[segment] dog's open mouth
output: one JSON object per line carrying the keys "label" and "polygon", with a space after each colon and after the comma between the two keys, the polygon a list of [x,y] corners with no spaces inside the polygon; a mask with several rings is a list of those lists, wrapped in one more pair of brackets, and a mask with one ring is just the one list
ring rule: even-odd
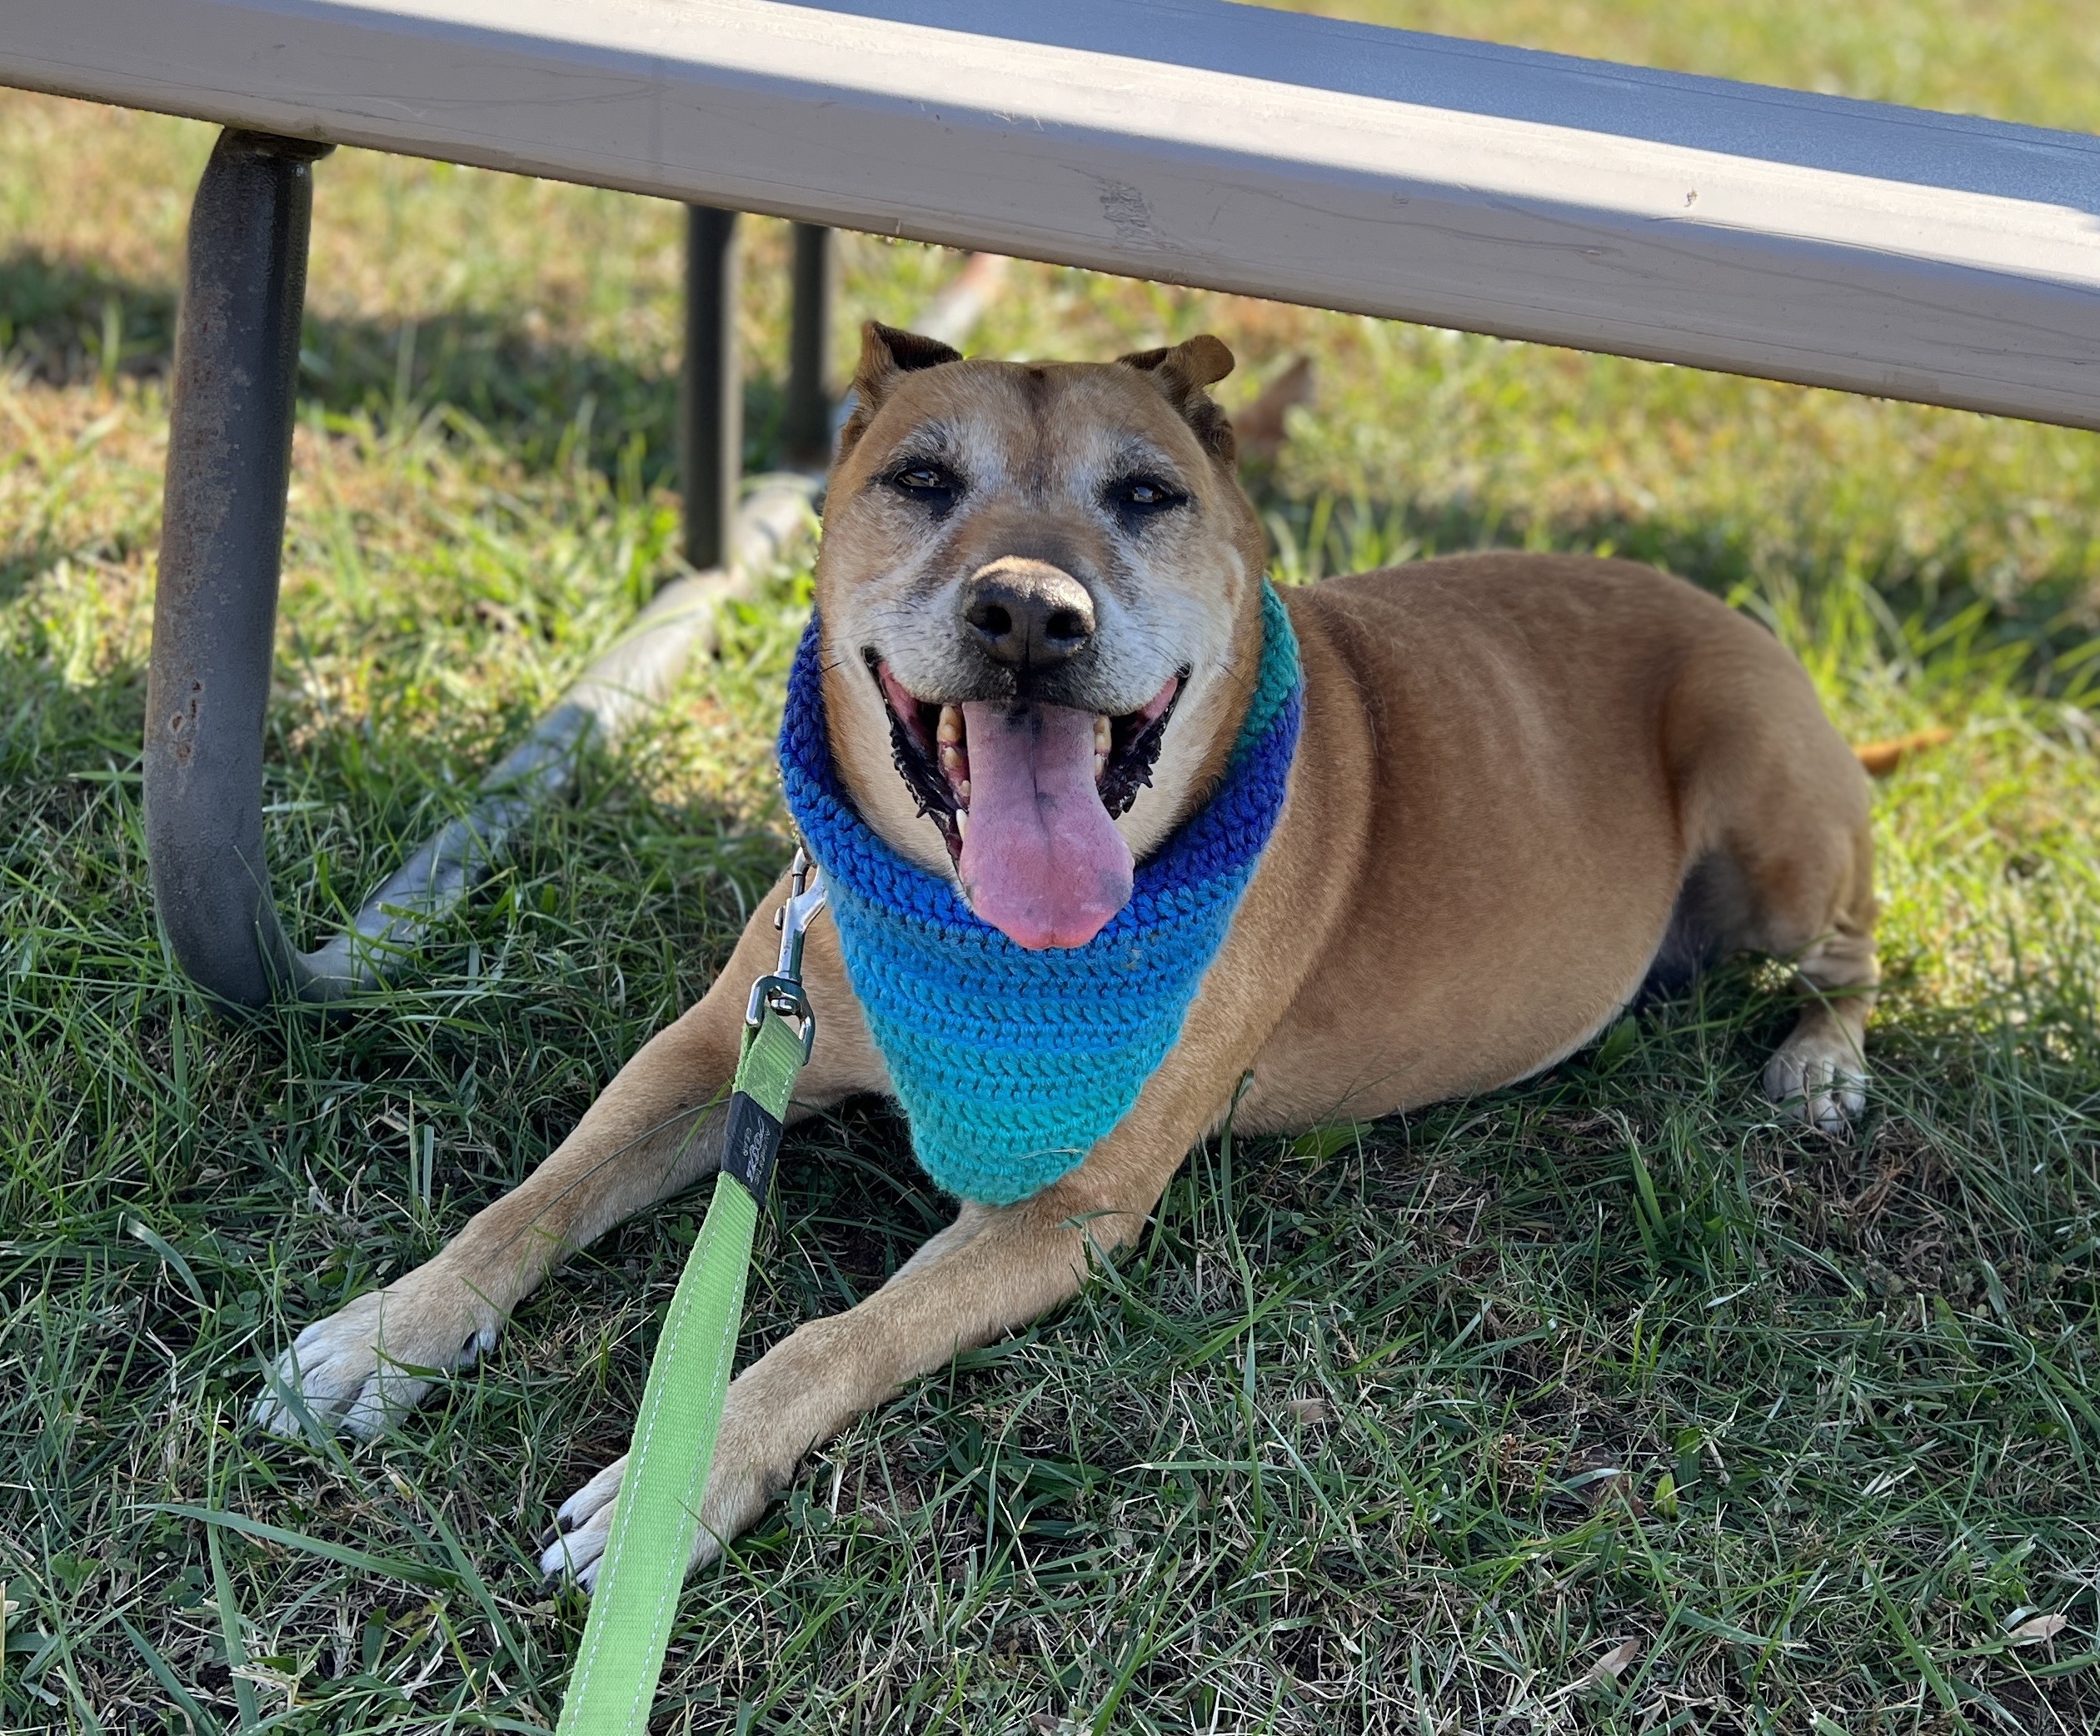
{"label": "dog's open mouth", "polygon": [[1114,822],[1149,782],[1185,676],[1175,675],[1140,710],[1114,716],[1034,702],[940,704],[920,701],[898,681],[885,661],[869,659],[889,713],[894,761],[921,813],[936,823],[973,911],[1026,949],[1085,945],[1128,902],[1132,885],[1132,856]]}

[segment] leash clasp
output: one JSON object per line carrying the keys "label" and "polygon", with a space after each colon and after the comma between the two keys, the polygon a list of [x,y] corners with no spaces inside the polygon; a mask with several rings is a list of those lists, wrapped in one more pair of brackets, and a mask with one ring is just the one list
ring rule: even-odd
{"label": "leash clasp", "polygon": [[806,1065],[813,1050],[816,1022],[801,981],[805,939],[810,924],[826,905],[826,896],[821,870],[798,846],[791,871],[791,893],[774,919],[782,937],[776,972],[755,980],[746,1007],[746,1025],[754,1029],[760,1027],[768,1010],[784,1019],[799,1019]]}

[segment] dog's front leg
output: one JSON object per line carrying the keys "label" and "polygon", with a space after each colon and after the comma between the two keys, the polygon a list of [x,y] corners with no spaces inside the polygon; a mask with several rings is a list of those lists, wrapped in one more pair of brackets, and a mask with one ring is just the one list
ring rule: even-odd
{"label": "dog's front leg", "polygon": [[[1110,1255],[1133,1241],[1190,1145],[1220,1118],[1241,1069],[1170,1060],[1120,1125],[1071,1175],[1024,1202],[998,1209],[966,1204],[954,1224],[932,1238],[875,1295],[845,1313],[802,1325],[732,1382],[702,1508],[694,1565],[714,1558],[722,1544],[752,1524],[811,1447],[962,1351],[995,1339],[1075,1295],[1086,1274],[1090,1248]],[[586,1587],[595,1584],[626,1459],[596,1476],[563,1505],[541,1564],[548,1574],[570,1570]]]}
{"label": "dog's front leg", "polygon": [[[914,1379],[1030,1320],[1077,1294],[1091,1248],[1110,1255],[1134,1241],[1192,1144],[1222,1121],[1238,1086],[1315,963],[1348,895],[1347,854],[1309,831],[1293,847],[1287,826],[1272,846],[1171,1050],[1123,1120],[1072,1173],[1023,1203],[995,1209],[965,1205],[955,1224],[933,1238],[873,1296],[841,1314],[803,1325],[731,1382],[704,1502],[694,1562],[704,1562],[754,1521],[810,1449]],[[587,1585],[595,1581],[625,1460],[601,1473],[562,1506],[541,1566],[551,1574],[569,1569]]]}
{"label": "dog's front leg", "polygon": [[[785,877],[760,906],[722,973],[701,1001],[651,1040],[605,1089],[569,1137],[521,1185],[478,1214],[437,1255],[414,1271],[305,1329],[281,1360],[257,1414],[267,1427],[296,1434],[302,1409],[316,1420],[369,1439],[420,1401],[437,1374],[468,1364],[491,1347],[511,1311],[561,1260],[623,1220],[713,1170],[720,1157],[721,1115],[736,1064],[749,985],[776,965],[778,938],[771,922],[788,890]],[[804,960],[805,985],[819,1022],[816,1051],[797,1084],[796,1115],[887,1083],[840,962],[835,930],[823,917],[811,929]]]}

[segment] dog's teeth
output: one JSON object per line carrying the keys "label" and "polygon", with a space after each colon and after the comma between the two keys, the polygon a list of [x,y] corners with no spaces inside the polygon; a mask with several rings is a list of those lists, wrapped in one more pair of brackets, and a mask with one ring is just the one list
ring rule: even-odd
{"label": "dog's teeth", "polygon": [[1095,751],[1097,756],[1105,756],[1109,753],[1111,745],[1111,725],[1109,718],[1104,715],[1097,715],[1095,722]]}
{"label": "dog's teeth", "polygon": [[957,839],[960,843],[966,840],[967,823],[967,808],[962,808],[955,812],[953,821]]}
{"label": "dog's teeth", "polygon": [[963,715],[960,708],[951,705],[945,705],[940,707],[937,726],[937,741],[944,748],[959,746],[965,737]]}
{"label": "dog's teeth", "polygon": [[966,755],[959,747],[944,744],[939,749],[940,765],[942,774],[959,803],[966,806],[969,801],[970,782],[970,767]]}

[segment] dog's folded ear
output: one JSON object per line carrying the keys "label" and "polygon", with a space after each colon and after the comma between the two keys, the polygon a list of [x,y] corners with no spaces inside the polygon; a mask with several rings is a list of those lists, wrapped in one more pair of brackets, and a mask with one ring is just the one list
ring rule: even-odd
{"label": "dog's folded ear", "polygon": [[1119,364],[1145,373],[1214,456],[1230,467],[1236,459],[1236,439],[1228,418],[1204,389],[1230,375],[1236,363],[1230,347],[1219,338],[1206,332],[1175,346],[1130,353],[1117,358]]}
{"label": "dog's folded ear", "polygon": [[862,349],[852,387],[855,406],[840,436],[840,452],[841,456],[855,443],[902,375],[963,360],[960,352],[938,340],[869,321],[862,327]]}

